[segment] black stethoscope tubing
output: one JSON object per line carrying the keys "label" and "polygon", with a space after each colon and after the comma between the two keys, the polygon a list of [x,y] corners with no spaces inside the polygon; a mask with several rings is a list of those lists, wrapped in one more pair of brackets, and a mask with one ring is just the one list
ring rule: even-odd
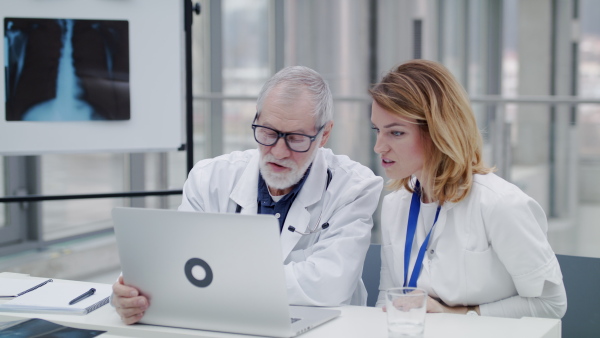
{"label": "black stethoscope tubing", "polygon": [[[327,229],[329,227],[329,223],[327,222],[323,223],[320,228],[318,225],[320,222],[322,214],[323,208],[321,208],[321,211],[319,215],[318,219],[316,223],[317,226],[313,229],[309,228],[309,232],[302,232],[295,229],[296,228],[290,225],[287,229],[291,232],[295,232],[304,236],[305,235],[309,235],[319,231]],[[327,179],[325,187],[324,193],[326,192],[330,183],[332,179],[332,174],[331,170],[327,167]],[[242,208],[239,204],[237,204],[235,213],[239,213],[241,212]]]}

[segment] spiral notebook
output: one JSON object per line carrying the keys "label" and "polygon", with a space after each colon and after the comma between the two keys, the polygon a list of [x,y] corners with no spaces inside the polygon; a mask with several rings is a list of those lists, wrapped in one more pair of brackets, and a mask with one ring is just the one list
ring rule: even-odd
{"label": "spiral notebook", "polygon": [[[43,313],[85,315],[108,303],[112,288],[110,284],[86,283],[74,283],[52,282],[49,281],[0,305],[0,311],[28,312]],[[94,294],[74,304],[70,305],[70,301],[87,292],[92,288],[96,290]],[[1,289],[0,293],[3,293]]]}
{"label": "spiral notebook", "polygon": [[15,278],[0,278],[0,299],[11,298],[17,297],[27,293],[45,285],[45,284],[53,281],[52,279],[38,278],[17,279]]}

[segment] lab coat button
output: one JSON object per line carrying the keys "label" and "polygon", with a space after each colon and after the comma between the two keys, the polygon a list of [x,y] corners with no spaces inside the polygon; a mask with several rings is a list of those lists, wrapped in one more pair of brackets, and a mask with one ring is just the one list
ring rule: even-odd
{"label": "lab coat button", "polygon": [[435,251],[436,250],[432,249],[429,251],[430,255],[433,255]]}
{"label": "lab coat button", "polygon": [[278,219],[280,218],[280,214],[278,213],[277,212],[274,216]]}

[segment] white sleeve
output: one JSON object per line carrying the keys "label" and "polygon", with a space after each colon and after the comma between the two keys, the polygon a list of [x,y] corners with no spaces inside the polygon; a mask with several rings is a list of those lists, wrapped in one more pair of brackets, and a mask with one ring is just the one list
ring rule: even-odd
{"label": "white sleeve", "polygon": [[506,317],[510,318],[533,317],[556,318],[561,319],[564,315],[567,308],[567,301],[565,288],[563,283],[557,284],[546,281],[543,288],[542,293],[539,297],[525,297],[515,296],[491,303],[480,305],[480,312],[482,316]]}
{"label": "white sleeve", "polygon": [[210,176],[202,171],[201,166],[197,165],[191,170],[184,184],[182,191],[182,201],[178,209],[180,211],[192,211],[205,212],[204,203],[201,192],[201,188],[209,187],[207,180],[210,180]]}
{"label": "white sleeve", "polygon": [[379,198],[383,185],[382,178],[375,176],[370,177],[360,177],[353,182],[343,182],[345,189],[339,189],[336,193],[339,199],[339,204],[335,207],[333,216],[329,220],[330,226],[311,247],[304,250],[306,260],[296,262],[292,261],[284,266],[290,304],[315,306],[366,305],[366,299],[360,300],[360,304],[354,304],[352,297],[357,288],[362,285],[361,280],[361,274],[366,254],[370,244],[371,229],[373,224],[372,215],[377,207]]}
{"label": "white sleeve", "polygon": [[554,253],[547,240],[546,234],[548,226],[545,213],[539,204],[519,190],[514,189],[503,195],[501,200],[496,203],[487,218],[486,226],[490,243],[498,257],[512,277],[518,295],[498,301],[480,305],[481,313],[485,315],[518,318],[525,316],[557,318],[562,318],[566,310],[566,295],[559,264]]}

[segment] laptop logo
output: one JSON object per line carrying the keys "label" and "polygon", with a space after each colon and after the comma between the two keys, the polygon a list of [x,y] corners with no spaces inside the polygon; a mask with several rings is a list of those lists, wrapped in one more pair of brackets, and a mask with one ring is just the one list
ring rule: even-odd
{"label": "laptop logo", "polygon": [[184,270],[187,278],[192,284],[198,287],[205,287],[209,286],[212,282],[213,278],[213,273],[211,267],[203,260],[199,258],[191,258],[186,262]]}

